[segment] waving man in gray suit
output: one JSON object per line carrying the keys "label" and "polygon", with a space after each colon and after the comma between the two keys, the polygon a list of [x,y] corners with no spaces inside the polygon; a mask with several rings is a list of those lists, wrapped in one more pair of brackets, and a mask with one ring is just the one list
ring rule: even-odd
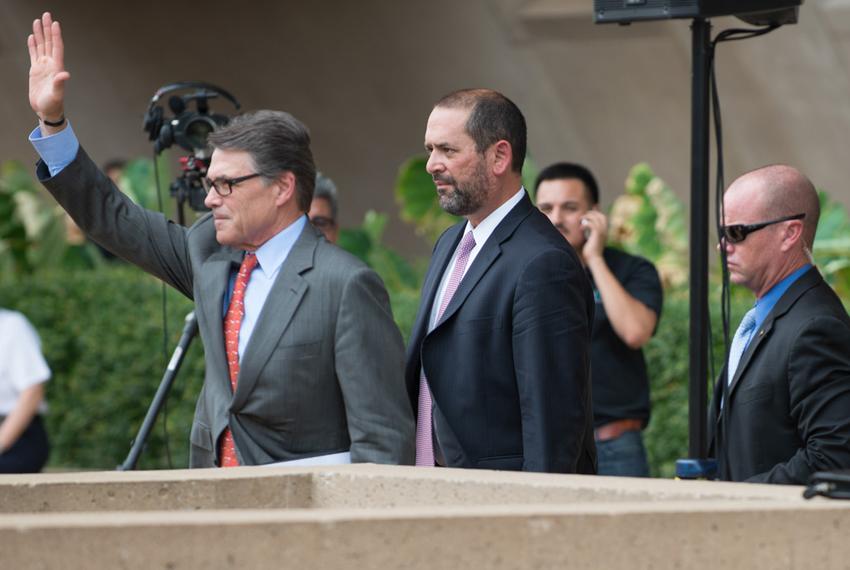
{"label": "waving man in gray suit", "polygon": [[29,137],[42,158],[37,167],[38,178],[92,239],[193,299],[205,350],[206,375],[191,432],[190,466],[202,467],[263,464],[350,451],[351,462],[413,463],[414,425],[412,411],[403,382],[403,343],[391,314],[387,293],[379,277],[360,261],[325,241],[306,219],[314,187],[315,171],[307,128],[287,112],[263,111],[242,115],[209,137],[214,152],[204,182],[208,193],[205,203],[212,211],[187,229],[133,203],[96,167],[79,144],[65,115],[64,86],[70,76],[64,69],[62,33],[59,26],[47,12],[35,22],[28,43],[31,61],[29,98],[40,124]]}

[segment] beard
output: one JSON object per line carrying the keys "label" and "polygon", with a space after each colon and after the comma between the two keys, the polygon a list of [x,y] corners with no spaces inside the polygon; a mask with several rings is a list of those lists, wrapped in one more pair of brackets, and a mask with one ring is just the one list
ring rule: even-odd
{"label": "beard", "polygon": [[452,177],[448,175],[434,175],[433,180],[449,184],[453,187],[453,191],[438,190],[440,207],[450,214],[457,216],[465,216],[475,212],[483,206],[488,194],[489,184],[485,165],[482,161],[477,166],[475,170],[467,181],[459,183]]}

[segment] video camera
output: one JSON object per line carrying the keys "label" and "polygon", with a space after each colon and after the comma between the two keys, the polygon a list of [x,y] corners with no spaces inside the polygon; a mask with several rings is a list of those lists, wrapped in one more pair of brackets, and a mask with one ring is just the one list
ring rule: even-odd
{"label": "video camera", "polygon": [[[241,106],[234,96],[227,91],[214,85],[197,81],[185,81],[166,85],[158,89],[152,98],[144,118],[143,128],[154,145],[154,151],[156,155],[176,144],[192,154],[180,159],[182,174],[170,185],[170,194],[177,199],[179,223],[184,224],[182,206],[186,201],[194,211],[207,211],[204,202],[206,194],[201,182],[210,164],[211,150],[207,141],[209,134],[218,127],[229,123],[229,116],[210,112],[209,100],[219,97],[226,98],[238,111]],[[189,91],[181,95],[171,95],[168,100],[168,107],[173,115],[170,119],[165,119],[165,111],[159,103],[165,96],[179,91]],[[192,103],[196,109],[191,109]]]}

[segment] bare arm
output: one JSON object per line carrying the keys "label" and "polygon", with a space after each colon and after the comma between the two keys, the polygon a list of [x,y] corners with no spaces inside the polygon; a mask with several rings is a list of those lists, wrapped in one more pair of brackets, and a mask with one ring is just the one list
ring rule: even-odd
{"label": "bare arm", "polygon": [[[50,12],[45,12],[41,18],[33,21],[33,33],[29,36],[27,41],[31,64],[29,76],[29,99],[32,109],[39,117],[42,134],[49,135],[60,131],[68,125],[64,121],[64,92],[65,82],[71,77],[64,67],[64,45],[59,22],[53,21]],[[55,123],[62,122],[59,126],[45,125],[44,120]]]}
{"label": "bare arm", "polygon": [[632,349],[639,349],[651,338],[656,326],[658,317],[656,313],[639,300],[630,295],[610,270],[603,257],[604,246],[607,236],[607,220],[601,212],[593,210],[584,215],[585,227],[591,231],[582,252],[586,265],[592,274],[606,313],[614,331],[623,342]]}
{"label": "bare arm", "polygon": [[10,448],[16,442],[35,416],[42,401],[44,396],[44,386],[41,382],[26,389],[22,392],[16,405],[12,411],[0,425],[0,453]]}

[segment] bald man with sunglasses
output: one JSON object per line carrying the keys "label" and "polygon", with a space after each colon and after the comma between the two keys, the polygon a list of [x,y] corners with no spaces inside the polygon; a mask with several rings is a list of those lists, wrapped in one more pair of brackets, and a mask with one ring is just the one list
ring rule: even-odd
{"label": "bald man with sunglasses", "polygon": [[718,459],[720,477],[725,480],[788,484],[805,484],[813,472],[850,468],[850,322],[842,303],[814,266],[811,252],[819,216],[819,202],[815,188],[807,178],[791,166],[773,165],[746,174],[735,180],[724,195],[724,222],[720,246],[724,248],[731,282],[749,289],[756,295],[755,305],[743,318],[732,341],[728,361],[716,383],[709,421],[710,447]]}

